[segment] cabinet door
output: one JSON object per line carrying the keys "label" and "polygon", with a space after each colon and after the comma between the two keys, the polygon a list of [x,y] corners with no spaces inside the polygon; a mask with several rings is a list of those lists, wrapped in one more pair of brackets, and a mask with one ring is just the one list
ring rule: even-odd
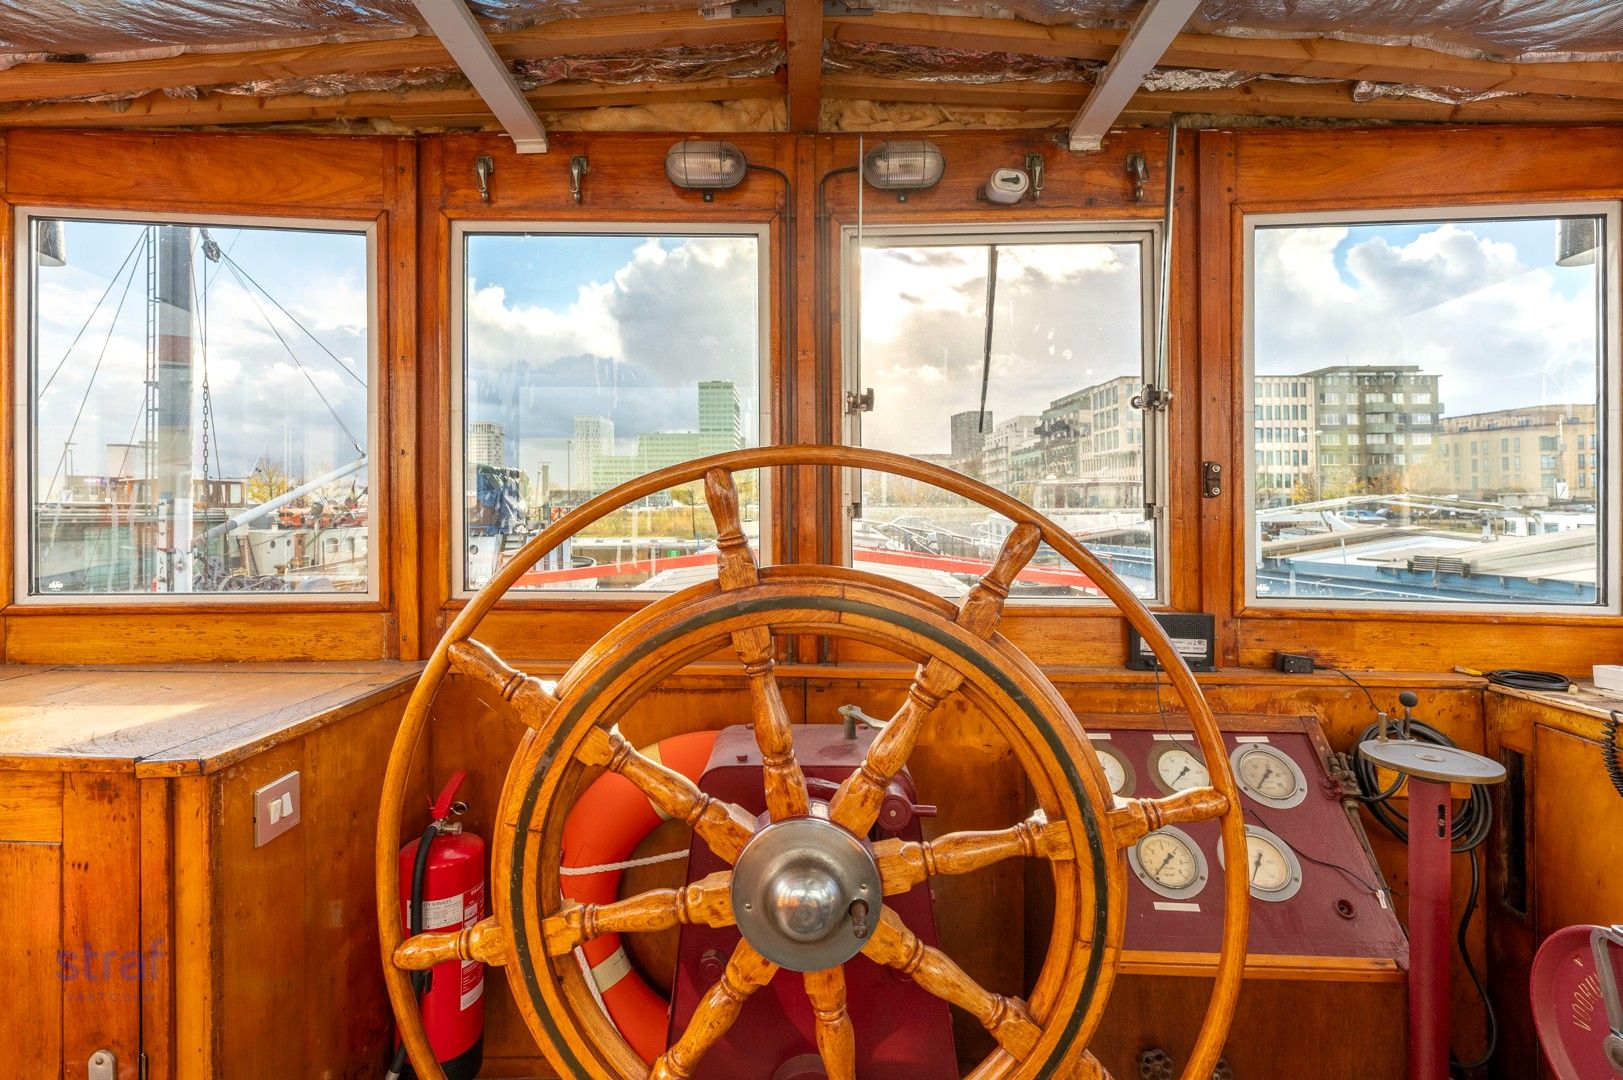
{"label": "cabinet door", "polygon": [[153,950],[166,951],[169,943],[140,941],[137,859],[138,819],[134,779],[126,775],[94,772],[15,772],[0,775],[0,928],[0,970],[9,974],[5,1000],[8,1035],[0,1044],[0,1075],[23,1077],[84,1077],[90,1056],[105,1049],[116,1056],[118,1080],[135,1080],[138,1074],[142,974]]}

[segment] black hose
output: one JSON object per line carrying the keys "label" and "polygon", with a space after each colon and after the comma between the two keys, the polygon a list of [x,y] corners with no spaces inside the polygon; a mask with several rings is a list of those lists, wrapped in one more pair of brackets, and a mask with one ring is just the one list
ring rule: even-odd
{"label": "black hose", "polygon": [[[408,905],[407,929],[409,938],[423,932],[423,909],[427,867],[432,845],[440,830],[441,823],[437,821],[429,823],[420,839],[414,861]],[[390,1080],[394,1080],[402,1075],[406,1066],[407,1054],[403,1038],[387,1073]],[[431,971],[416,971],[409,974],[413,991],[419,998],[429,987]]]}

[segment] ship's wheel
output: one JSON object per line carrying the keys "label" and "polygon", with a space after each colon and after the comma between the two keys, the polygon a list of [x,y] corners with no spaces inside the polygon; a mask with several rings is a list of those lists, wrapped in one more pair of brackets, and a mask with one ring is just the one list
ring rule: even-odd
{"label": "ship's wheel", "polygon": [[[1228,757],[1210,709],[1162,629],[1133,594],[1070,535],[1014,498],[942,468],[898,455],[829,446],[780,446],[722,454],[657,472],[596,497],[532,540],[468,605],[439,642],[407,707],[388,765],[377,837],[378,908],[387,987],[412,1064],[425,1080],[445,1080],[428,1046],[407,972],[462,957],[505,967],[519,1009],[542,1050],[563,1076],[612,1080],[670,1080],[704,1075],[704,1052],[726,1034],[747,998],[774,978],[801,977],[816,1016],[816,1044],[829,1080],[855,1080],[854,1029],[864,1018],[847,1010],[843,963],[859,952],[978,1018],[998,1047],[966,1075],[979,1080],[1106,1075],[1086,1046],[1103,1013],[1121,950],[1125,906],[1124,850],[1161,825],[1219,818],[1226,864],[1245,864],[1243,820]],[[1152,647],[1189,715],[1213,785],[1162,798],[1115,802],[1085,732],[1050,681],[997,630],[1010,585],[1043,541],[1095,583]],[[959,606],[882,577],[835,566],[757,567],[741,528],[733,472],[806,465],[887,472],[930,483],[979,503],[1016,523],[993,564]],[[487,613],[538,559],[602,516],[656,492],[701,478],[718,532],[718,577],[643,608],[593,645],[551,689],[512,668],[471,636]],[[437,690],[452,668],[495,691],[529,728],[506,776],[493,846],[491,916],[469,929],[401,938],[396,854],[410,762]],[[947,834],[927,843],[866,840],[884,795],[942,698],[962,693],[994,722],[1023,765],[1039,808],[1031,818],[1001,831]],[[1027,1001],[986,991],[940,950],[924,945],[883,902],[932,875],[963,874],[1017,856],[1046,860],[1053,876],[1055,913],[1045,961]],[[825,804],[809,798],[774,675],[774,637],[795,634],[827,635],[880,646],[919,664],[906,696],[857,769]],[[614,725],[654,684],[686,664],[730,645],[744,665],[771,821],[763,824],[636,751]],[[565,901],[558,882],[564,818],[584,782],[604,769],[630,779],[667,816],[685,821],[732,869],[600,906]],[[667,930],[683,923],[739,926],[741,941],[683,1032],[651,1068],[637,1056],[596,1002],[574,950],[594,935]],[[1221,948],[1208,1010],[1183,1077],[1209,1078],[1232,1017],[1243,967],[1248,891],[1245,875],[1228,874]]]}

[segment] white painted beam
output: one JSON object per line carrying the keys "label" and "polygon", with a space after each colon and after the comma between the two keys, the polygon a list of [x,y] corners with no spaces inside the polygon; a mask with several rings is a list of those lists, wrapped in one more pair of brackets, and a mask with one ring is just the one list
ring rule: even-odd
{"label": "white painted beam", "polygon": [[1070,149],[1074,151],[1095,151],[1101,148],[1103,136],[1116,121],[1149,72],[1154,68],[1193,13],[1201,0],[1148,0],[1147,4],[1100,76],[1071,126],[1069,136]]}
{"label": "white painted beam", "polygon": [[547,136],[543,125],[518,86],[505,62],[501,59],[463,0],[414,0],[417,8],[431,29],[511,138],[518,153],[545,153],[548,148]]}

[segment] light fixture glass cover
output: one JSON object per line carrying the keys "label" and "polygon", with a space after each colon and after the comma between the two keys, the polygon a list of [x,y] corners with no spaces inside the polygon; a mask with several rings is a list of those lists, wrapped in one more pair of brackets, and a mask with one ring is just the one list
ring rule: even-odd
{"label": "light fixture glass cover", "polygon": [[742,151],[731,143],[715,140],[683,140],[670,148],[665,160],[665,170],[672,184],[685,189],[729,189],[741,182],[747,169],[747,161]]}
{"label": "light fixture glass cover", "polygon": [[1599,219],[1590,217],[1586,218],[1559,218],[1556,265],[1564,267],[1594,264],[1600,242]]}
{"label": "light fixture glass cover", "polygon": [[877,145],[865,156],[862,169],[864,177],[871,186],[883,190],[921,190],[935,185],[944,175],[945,160],[941,151],[934,143],[924,140],[892,140]]}

